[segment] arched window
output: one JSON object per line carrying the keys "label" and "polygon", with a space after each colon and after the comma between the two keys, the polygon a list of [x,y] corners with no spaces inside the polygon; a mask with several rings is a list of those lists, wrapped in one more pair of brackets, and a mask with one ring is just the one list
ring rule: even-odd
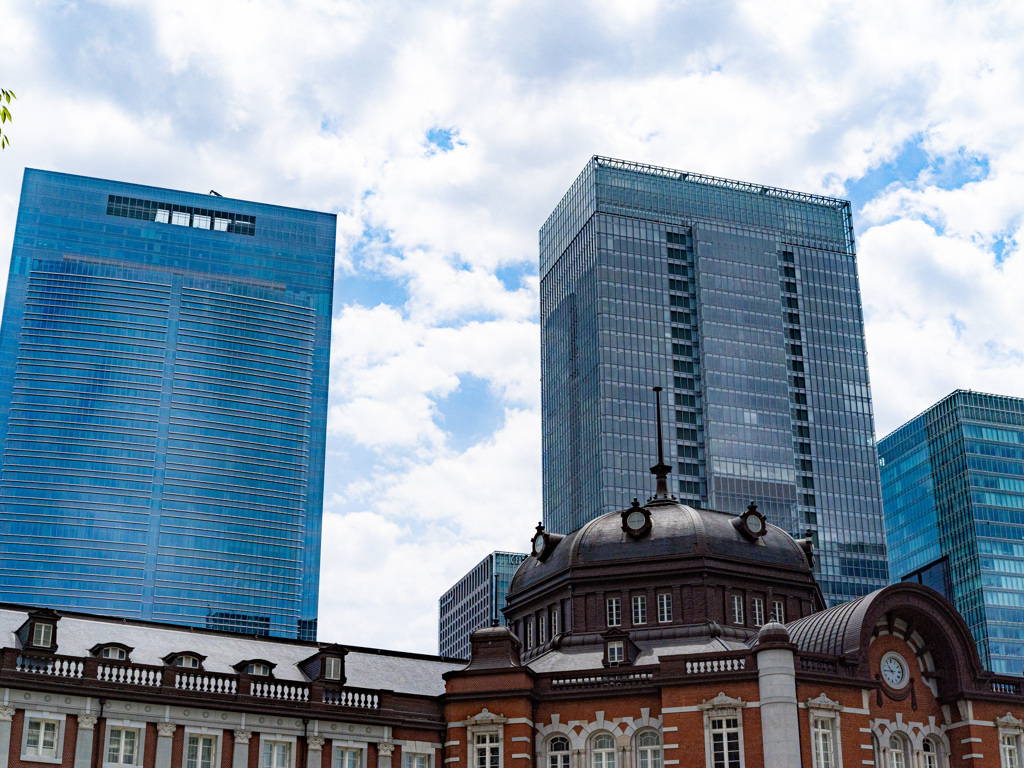
{"label": "arched window", "polygon": [[938,746],[933,738],[926,738],[923,742],[922,746],[923,764],[923,768],[939,768],[938,756],[939,752]]}
{"label": "arched window", "polygon": [[615,768],[615,746],[613,737],[608,734],[600,734],[593,739],[592,744],[592,768]]}
{"label": "arched window", "polygon": [[570,742],[565,736],[554,736],[548,743],[548,768],[569,768],[570,764]]}
{"label": "arched window", "polygon": [[894,734],[890,737],[888,749],[889,768],[909,768],[909,761],[907,753],[907,740],[898,734]]}
{"label": "arched window", "polygon": [[662,768],[662,747],[660,735],[655,731],[648,730],[641,733],[637,740],[639,764],[639,768]]}

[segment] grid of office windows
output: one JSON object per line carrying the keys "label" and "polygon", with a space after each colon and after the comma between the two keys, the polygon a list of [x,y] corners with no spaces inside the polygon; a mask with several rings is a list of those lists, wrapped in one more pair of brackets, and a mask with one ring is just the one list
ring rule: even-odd
{"label": "grid of office windows", "polygon": [[1024,675],[1024,409],[1024,399],[957,390],[878,442],[892,577],[896,580],[910,580],[932,587],[951,600],[968,623],[987,668],[1002,674]]}
{"label": "grid of office windows", "polygon": [[29,169],[25,174],[0,338],[0,522],[6,534],[0,541],[0,585],[6,600],[221,629],[313,639],[316,626],[335,217],[325,214]]}
{"label": "grid of office windows", "polygon": [[[485,558],[442,596],[439,601],[439,654],[447,657],[468,659],[470,655],[470,635],[477,629],[491,625],[493,619],[499,619],[504,625],[503,614],[510,583],[516,571],[528,555],[519,553],[493,552]],[[548,627],[546,621],[540,625],[541,643],[547,639]],[[552,635],[558,632],[557,617],[552,613],[550,629]]]}
{"label": "grid of office windows", "polygon": [[848,202],[597,157],[592,159],[540,231],[544,523],[548,530],[566,533],[653,490],[649,470],[656,455],[653,385],[666,388],[666,451],[674,469],[671,489],[681,501],[739,513],[753,499],[771,522],[800,537],[809,530],[816,543],[818,579],[829,602],[846,601],[884,585],[888,578],[877,462],[850,209]]}

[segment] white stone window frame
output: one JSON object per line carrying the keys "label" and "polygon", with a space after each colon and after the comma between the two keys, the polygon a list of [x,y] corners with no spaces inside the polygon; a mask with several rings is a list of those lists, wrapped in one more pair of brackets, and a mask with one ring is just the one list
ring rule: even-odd
{"label": "white stone window frame", "polygon": [[[626,768],[620,764],[620,751],[616,734],[611,730],[606,727],[595,730],[588,735],[586,743],[585,768],[596,768],[595,763],[595,758],[597,751],[595,747],[595,743],[597,739],[603,736],[607,736],[611,738],[612,742],[612,747],[610,751],[614,764],[614,768]],[[601,750],[601,752],[607,752],[610,750]]]}
{"label": "white stone window frame", "polygon": [[763,598],[753,597],[751,605],[751,616],[754,628],[764,626],[765,622],[765,604]]}
{"label": "white stone window frame", "polygon": [[504,725],[506,721],[505,717],[491,713],[485,707],[481,712],[467,721],[467,742],[468,768],[476,768],[477,747],[476,740],[477,735],[484,735],[497,734],[498,758],[498,766],[504,766]]}
{"label": "white stone window frame", "polygon": [[828,720],[831,726],[831,731],[833,750],[833,768],[843,768],[842,742],[840,737],[841,731],[841,714],[843,707],[839,702],[829,699],[824,692],[816,698],[807,701],[809,731],[811,739],[812,765],[816,768],[820,768],[823,764],[815,734],[815,720]]}
{"label": "white stone window frame", "polygon": [[559,611],[558,606],[552,607],[550,612],[551,618],[550,622],[551,624],[551,635],[554,639],[559,633]]}
{"label": "white stone window frame", "polygon": [[544,612],[540,612],[537,618],[538,624],[538,643],[542,645],[547,641],[547,631],[546,616]]}
{"label": "white stone window frame", "polygon": [[[330,762],[329,766],[323,766],[323,768],[337,768],[338,764],[337,760],[337,756],[345,751],[359,751],[359,768],[367,768],[367,743],[365,742],[343,739],[332,739],[331,748]],[[339,768],[346,768],[347,765],[343,760]],[[403,747],[403,761],[405,752]],[[275,739],[275,741],[280,741],[283,739]],[[294,745],[292,751],[294,756]]]}
{"label": "white stone window frame", "polygon": [[739,748],[740,746],[740,768],[746,768],[745,757],[745,739],[742,713],[745,703],[740,699],[734,699],[728,696],[724,692],[720,692],[714,699],[704,701],[697,707],[703,712],[705,741],[706,765],[710,768],[714,765],[713,761],[711,720],[716,719],[734,717],[737,721]]}
{"label": "white stone window frame", "polygon": [[[127,765],[143,766],[145,752],[146,722],[121,719],[106,719],[104,730],[103,750],[101,760],[104,768],[123,768]],[[131,764],[121,763],[111,763],[107,761],[109,750],[111,728],[129,729],[138,731],[136,749],[135,762]],[[184,768],[184,760],[181,766]]]}
{"label": "white stone window frame", "polygon": [[[66,714],[44,711],[25,711],[22,728],[22,738],[20,755],[23,762],[58,764],[63,763],[64,739],[66,720]],[[29,724],[32,719],[43,722],[57,722],[57,728],[56,753],[54,758],[40,756],[28,756],[27,747]],[[42,727],[39,734],[42,739]]]}
{"label": "white stone window frame", "polygon": [[905,730],[893,729],[885,735],[884,740],[880,740],[881,751],[883,755],[883,763],[886,768],[899,768],[898,766],[894,766],[891,758],[892,748],[891,744],[893,740],[899,741],[902,745],[902,750],[904,758],[904,768],[915,768],[916,764],[914,761],[914,744],[911,734]]}
{"label": "white stone window frame", "polygon": [[785,612],[786,614],[785,604],[785,600],[773,600],[772,604],[771,619],[773,621],[784,624],[786,623]]}
{"label": "white stone window frame", "polygon": [[399,743],[402,749],[402,768],[414,768],[411,765],[411,758],[419,756],[425,756],[427,760],[426,764],[427,768],[435,768],[435,747],[431,742],[417,741],[403,741]]}
{"label": "white stone window frame", "polygon": [[[543,742],[543,751],[540,763],[540,768],[554,768],[551,761],[552,755],[564,755],[568,757],[567,763],[570,768],[573,766],[573,756],[575,752],[573,734],[566,732],[560,732],[556,731],[544,737]],[[557,739],[565,739],[569,745],[567,751],[553,752],[551,748],[551,743]],[[556,768],[564,768],[561,765]]]}
{"label": "white stone window frame", "polygon": [[258,761],[259,768],[267,768],[263,762],[265,749],[264,745],[268,742],[276,743],[285,742],[290,744],[288,766],[285,768],[295,768],[296,764],[297,740],[297,736],[280,733],[269,732],[260,734]]}
{"label": "white stone window frame", "polygon": [[[223,737],[224,733],[223,729],[206,727],[190,726],[186,726],[184,730],[184,736],[182,740],[181,768],[188,768],[188,748],[190,736],[203,737],[209,737],[214,739],[215,743],[213,754],[212,768],[221,768],[221,754],[223,750]],[[200,763],[196,768],[201,768],[201,756]],[[262,759],[262,751],[260,755]]]}
{"label": "white stone window frame", "polygon": [[631,748],[634,768],[641,768],[640,753],[641,749],[651,749],[651,747],[641,747],[640,740],[644,735],[652,733],[658,736],[658,750],[660,754],[659,765],[664,768],[665,760],[665,750],[664,737],[660,729],[652,726],[638,728],[632,735],[631,744]]}
{"label": "white stone window frame", "polygon": [[1006,764],[1004,760],[1003,743],[1005,737],[1011,737],[1016,745],[1018,765],[1024,767],[1024,721],[1016,718],[1008,711],[1005,716],[996,718],[1000,766],[1006,768]]}

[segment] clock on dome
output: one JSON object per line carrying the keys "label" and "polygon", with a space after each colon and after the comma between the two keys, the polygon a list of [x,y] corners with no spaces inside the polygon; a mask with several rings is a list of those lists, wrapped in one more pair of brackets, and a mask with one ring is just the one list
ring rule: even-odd
{"label": "clock on dome", "polygon": [[639,539],[651,531],[651,513],[647,508],[641,507],[638,500],[634,499],[631,507],[621,512],[622,522],[622,530],[635,539]]}
{"label": "clock on dome", "polygon": [[909,680],[909,669],[907,664],[901,654],[894,652],[888,652],[882,658],[880,664],[880,673],[883,681],[890,687],[894,689],[901,689],[906,686]]}
{"label": "clock on dome", "polygon": [[767,524],[765,516],[758,510],[755,504],[751,502],[746,511],[733,521],[734,526],[745,536],[752,541],[755,542],[767,533]]}

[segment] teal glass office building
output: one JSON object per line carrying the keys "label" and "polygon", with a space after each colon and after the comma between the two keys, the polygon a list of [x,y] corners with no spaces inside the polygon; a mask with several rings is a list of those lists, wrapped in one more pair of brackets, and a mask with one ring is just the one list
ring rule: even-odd
{"label": "teal glass office building", "polygon": [[685,503],[740,513],[753,500],[771,522],[800,537],[810,531],[816,543],[818,580],[830,603],[849,600],[888,584],[883,518],[851,211],[848,201],[594,156],[540,230],[543,481],[544,523],[549,530],[565,534],[594,518],[652,495],[655,486],[649,470],[657,457],[653,386],[662,386],[667,462],[673,466],[671,491]]}
{"label": "teal glass office building", "polygon": [[0,335],[0,600],[252,633],[313,639],[316,635],[329,354],[336,216],[226,198],[28,169],[24,177]]}
{"label": "teal glass office building", "polygon": [[1024,675],[1024,399],[957,390],[879,441],[879,454],[891,572],[894,581],[915,581],[932,587],[952,601],[970,627],[987,668],[1001,674]]}
{"label": "teal glass office building", "polygon": [[503,610],[505,606],[510,582],[517,569],[528,556],[524,554],[496,551],[486,557],[446,592],[439,600],[439,655],[453,658],[469,659],[471,647],[470,636],[477,629],[491,626],[493,620],[498,619],[504,625]]}

